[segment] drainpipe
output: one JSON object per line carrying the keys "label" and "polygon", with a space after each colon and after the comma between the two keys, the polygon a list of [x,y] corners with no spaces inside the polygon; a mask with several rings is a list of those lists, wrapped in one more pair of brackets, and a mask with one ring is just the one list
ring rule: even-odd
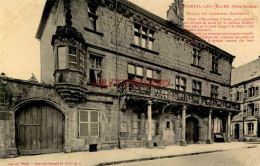
{"label": "drainpipe", "polygon": [[[118,38],[117,23],[117,14],[118,2],[119,1],[115,0],[115,25],[116,45],[115,44],[116,50],[116,82],[118,79],[118,45],[117,47],[118,43]],[[118,106],[118,149],[121,149],[120,140],[120,114],[121,110],[120,105],[120,93],[118,91],[118,87],[117,87],[118,103],[119,103]]]}

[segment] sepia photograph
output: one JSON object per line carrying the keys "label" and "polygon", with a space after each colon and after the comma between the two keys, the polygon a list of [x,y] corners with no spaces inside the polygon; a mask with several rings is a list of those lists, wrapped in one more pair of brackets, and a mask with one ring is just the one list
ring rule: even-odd
{"label": "sepia photograph", "polygon": [[260,0],[254,0],[51,0],[0,0],[0,166],[100,166],[111,165],[146,166],[260,166],[260,91],[260,22],[258,17],[260,12]]}

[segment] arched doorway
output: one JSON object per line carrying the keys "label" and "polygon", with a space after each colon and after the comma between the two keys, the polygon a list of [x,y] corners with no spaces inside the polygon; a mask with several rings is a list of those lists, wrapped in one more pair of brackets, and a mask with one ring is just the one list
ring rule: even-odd
{"label": "arched doorway", "polygon": [[18,109],[15,114],[16,139],[19,154],[25,155],[28,154],[39,154],[59,152],[63,152],[64,136],[64,117],[63,113],[56,108],[50,105],[43,102],[32,102],[34,103],[27,104]]}
{"label": "arched doorway", "polygon": [[188,144],[190,144],[195,143],[199,141],[199,124],[197,119],[193,117],[188,117],[186,120],[186,140]]}

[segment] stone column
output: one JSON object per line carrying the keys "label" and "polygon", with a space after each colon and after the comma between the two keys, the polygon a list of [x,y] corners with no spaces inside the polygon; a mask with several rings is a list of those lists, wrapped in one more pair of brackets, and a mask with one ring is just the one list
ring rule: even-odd
{"label": "stone column", "polygon": [[147,119],[148,125],[147,140],[148,141],[147,146],[148,148],[152,148],[153,144],[152,139],[152,101],[149,100],[147,103],[148,103],[147,112]]}
{"label": "stone column", "polygon": [[182,125],[181,140],[181,146],[186,146],[187,144],[185,137],[186,131],[186,112],[187,106],[185,105],[183,105],[182,110]]}
{"label": "stone column", "polygon": [[211,125],[212,119],[212,109],[210,109],[208,119],[208,137],[207,144],[211,144],[212,142],[211,134],[212,124]]}
{"label": "stone column", "polygon": [[231,141],[230,137],[231,131],[231,112],[229,112],[228,115],[228,120],[227,133],[227,142],[230,142]]}

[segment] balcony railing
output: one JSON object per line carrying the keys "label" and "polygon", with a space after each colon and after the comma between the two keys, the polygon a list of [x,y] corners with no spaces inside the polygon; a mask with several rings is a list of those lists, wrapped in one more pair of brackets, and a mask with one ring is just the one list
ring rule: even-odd
{"label": "balcony railing", "polygon": [[137,83],[131,84],[132,81],[127,80],[125,81],[120,83],[119,86],[119,90],[121,94],[121,95],[125,95],[134,96],[145,98],[149,98],[167,101],[168,102],[177,102],[185,104],[198,105],[220,109],[224,109],[236,111],[240,111],[240,104],[234,102],[213,98],[199,95],[187,92],[185,92],[169,88],[158,86],[142,83]]}

